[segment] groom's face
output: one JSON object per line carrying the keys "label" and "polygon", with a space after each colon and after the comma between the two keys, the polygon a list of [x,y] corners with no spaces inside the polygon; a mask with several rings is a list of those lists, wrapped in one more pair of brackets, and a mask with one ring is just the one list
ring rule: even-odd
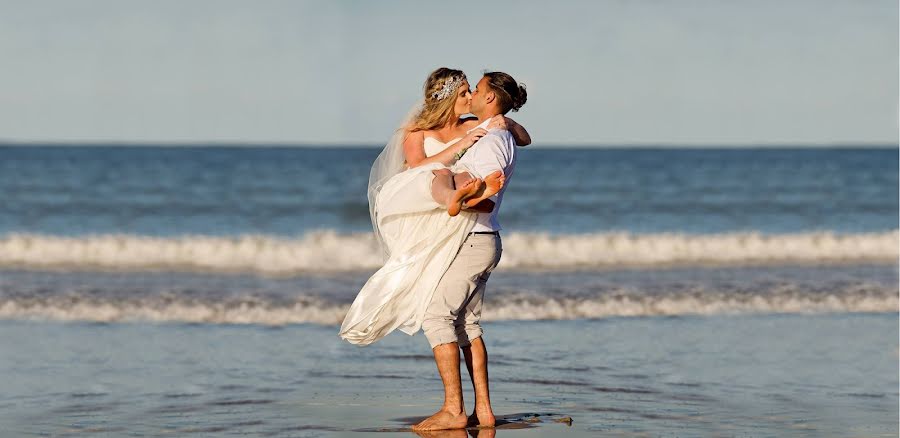
{"label": "groom's face", "polygon": [[483,77],[476,86],[475,90],[472,93],[472,97],[471,110],[473,114],[477,114],[484,110],[487,104],[487,99],[492,90],[489,87],[487,77]]}

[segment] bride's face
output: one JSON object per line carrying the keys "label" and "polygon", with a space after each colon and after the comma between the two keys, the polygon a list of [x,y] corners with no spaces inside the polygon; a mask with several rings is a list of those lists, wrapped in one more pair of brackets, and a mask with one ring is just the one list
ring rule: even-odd
{"label": "bride's face", "polygon": [[472,95],[469,89],[469,83],[464,80],[457,90],[454,112],[458,115],[468,114],[471,111]]}

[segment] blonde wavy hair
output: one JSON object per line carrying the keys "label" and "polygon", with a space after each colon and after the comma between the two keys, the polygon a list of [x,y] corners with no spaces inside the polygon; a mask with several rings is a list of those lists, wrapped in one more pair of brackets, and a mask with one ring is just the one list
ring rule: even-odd
{"label": "blonde wavy hair", "polygon": [[[457,116],[454,111],[459,85],[451,91],[450,95],[442,98],[437,97],[447,82],[459,78],[466,79],[465,74],[460,70],[441,67],[431,73],[424,84],[424,103],[421,110],[407,128],[407,132],[415,132],[440,128]],[[464,81],[459,81],[460,86]]]}

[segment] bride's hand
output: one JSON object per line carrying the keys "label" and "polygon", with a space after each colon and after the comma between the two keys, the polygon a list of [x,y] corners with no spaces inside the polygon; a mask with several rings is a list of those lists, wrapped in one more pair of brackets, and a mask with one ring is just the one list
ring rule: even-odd
{"label": "bride's hand", "polygon": [[460,142],[462,148],[468,148],[475,144],[480,138],[487,134],[487,130],[480,128],[476,128],[467,134]]}
{"label": "bride's hand", "polygon": [[508,118],[503,115],[497,115],[492,117],[487,129],[497,129],[508,130],[511,125],[515,122]]}

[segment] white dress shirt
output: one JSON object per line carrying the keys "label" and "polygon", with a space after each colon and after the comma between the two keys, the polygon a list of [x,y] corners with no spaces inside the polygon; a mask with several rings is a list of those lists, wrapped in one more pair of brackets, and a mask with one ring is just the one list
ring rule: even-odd
{"label": "white dress shirt", "polygon": [[[502,189],[496,194],[488,199],[495,201],[495,207],[491,213],[479,213],[472,232],[481,232],[500,231],[501,227],[497,218],[504,193],[510,182],[516,163],[516,144],[510,132],[506,130],[496,128],[491,130],[466,151],[459,162],[472,169],[478,178],[482,178],[497,170],[502,170],[505,177],[505,183]],[[488,118],[475,128],[485,128],[491,122]]]}

